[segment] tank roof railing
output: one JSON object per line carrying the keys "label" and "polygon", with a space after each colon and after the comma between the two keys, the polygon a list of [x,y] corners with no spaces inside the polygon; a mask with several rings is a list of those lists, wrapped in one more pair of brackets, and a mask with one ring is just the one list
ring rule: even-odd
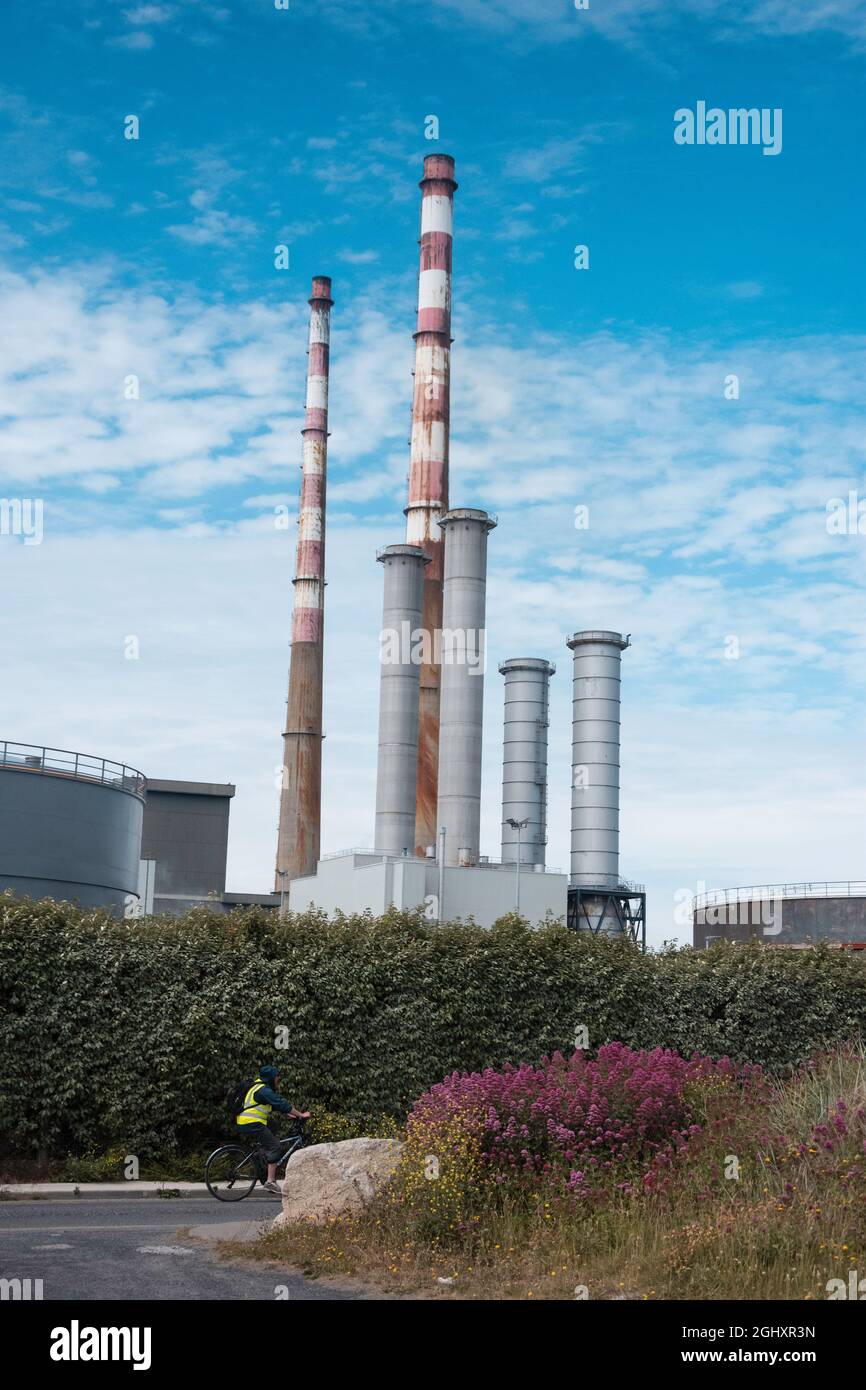
{"label": "tank roof railing", "polygon": [[143,774],[132,767],[92,755],[44,746],[2,740],[0,744],[0,768],[65,778],[109,786],[135,794],[143,799],[146,793],[147,782]]}
{"label": "tank roof railing", "polygon": [[866,897],[866,880],[820,881],[755,885],[709,891],[693,897],[693,912],[703,908],[759,900],[822,897]]}

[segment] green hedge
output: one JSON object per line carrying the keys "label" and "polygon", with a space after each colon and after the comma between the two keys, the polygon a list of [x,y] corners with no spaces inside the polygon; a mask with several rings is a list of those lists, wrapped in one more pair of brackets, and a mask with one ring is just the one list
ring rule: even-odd
{"label": "green hedge", "polygon": [[[283,1061],[283,1092],[306,1109],[313,1103],[339,1115],[403,1115],[417,1094],[451,1071],[537,1058],[557,1048],[572,1051],[577,1026],[587,1027],[591,1049],[608,1040],[732,1056],[778,1068],[866,1030],[866,962],[859,955],[820,948],[802,951],[720,945],[702,953],[683,950],[643,956],[628,944],[586,938],[554,925],[533,932],[509,917],[489,931],[466,924],[439,928],[407,913],[343,918],[332,924],[313,912],[280,922],[257,909],[224,915],[200,908],[182,918],[124,922],[61,904],[13,899],[0,895],[0,1140],[6,1153],[86,1154],[119,1145],[138,1155],[195,1148],[226,1129],[222,1099],[228,1087],[266,1059]],[[290,1030],[287,1050],[274,1045],[279,1027]]]}

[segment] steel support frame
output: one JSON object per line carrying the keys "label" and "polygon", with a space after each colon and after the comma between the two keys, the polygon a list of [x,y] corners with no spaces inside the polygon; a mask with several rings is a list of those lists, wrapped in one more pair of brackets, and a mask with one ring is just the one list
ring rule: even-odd
{"label": "steel support frame", "polygon": [[591,888],[583,886],[569,886],[567,893],[567,905],[566,924],[569,929],[589,932],[595,936],[625,936],[641,948],[642,953],[646,951],[646,893],[627,889]]}

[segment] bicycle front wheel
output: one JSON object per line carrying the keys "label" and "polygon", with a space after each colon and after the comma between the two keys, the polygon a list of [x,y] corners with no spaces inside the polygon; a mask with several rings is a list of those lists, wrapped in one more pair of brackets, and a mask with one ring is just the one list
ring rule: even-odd
{"label": "bicycle front wheel", "polygon": [[257,1182],[257,1172],[254,1160],[244,1148],[236,1145],[223,1146],[210,1155],[205,1166],[205,1182],[210,1193],[219,1201],[241,1201],[251,1193]]}

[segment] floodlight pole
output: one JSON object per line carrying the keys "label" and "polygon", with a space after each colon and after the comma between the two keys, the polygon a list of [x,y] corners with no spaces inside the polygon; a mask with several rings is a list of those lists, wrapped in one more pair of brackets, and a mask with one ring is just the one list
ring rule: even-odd
{"label": "floodlight pole", "polygon": [[520,910],[520,879],[521,857],[521,832],[529,823],[528,817],[518,822],[518,821],[512,818],[507,818],[506,823],[517,832],[516,880],[515,891],[515,911],[519,916]]}

